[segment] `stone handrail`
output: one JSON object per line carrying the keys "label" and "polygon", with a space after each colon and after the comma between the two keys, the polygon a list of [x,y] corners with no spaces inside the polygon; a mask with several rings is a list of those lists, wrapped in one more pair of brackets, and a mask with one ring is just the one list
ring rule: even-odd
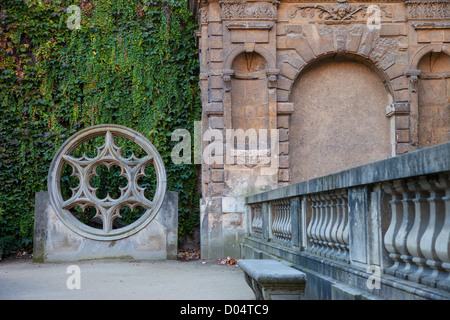
{"label": "stone handrail", "polygon": [[332,263],[342,264],[353,270],[366,270],[371,266],[376,266],[386,275],[445,292],[450,292],[450,142],[329,175],[246,197],[248,231],[246,239],[260,244],[258,248],[271,248],[271,254],[290,257],[294,261],[296,255],[325,258]]}

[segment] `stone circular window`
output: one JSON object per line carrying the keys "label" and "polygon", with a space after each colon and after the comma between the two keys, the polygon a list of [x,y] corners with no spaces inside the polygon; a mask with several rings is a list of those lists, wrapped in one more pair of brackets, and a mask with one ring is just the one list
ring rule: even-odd
{"label": "stone circular window", "polygon": [[[81,236],[96,240],[118,240],[129,236],[141,230],[151,222],[158,212],[163,202],[166,190],[166,173],[162,159],[154,146],[141,134],[128,128],[117,125],[98,125],[79,131],[68,139],[60,148],[55,155],[51,164],[48,177],[48,190],[51,204],[60,220],[69,228]],[[98,189],[92,182],[94,178],[98,176],[97,171],[101,166],[107,170],[114,168],[118,172],[117,179],[122,179],[122,185],[116,195],[112,197],[108,192],[99,197]],[[124,208],[134,209],[138,207],[142,209],[142,213],[133,223],[125,224],[118,228],[114,226],[116,220],[120,219]],[[61,182],[63,168],[68,165],[72,170],[71,176],[75,178],[76,183],[72,188],[71,196],[63,197],[64,186]],[[98,227],[91,226],[78,219],[71,211],[74,207],[83,212],[88,208],[95,213],[93,218],[100,222]],[[150,195],[146,192],[146,188],[139,185],[138,180],[146,176],[146,170],[149,166],[153,169],[154,187]],[[132,153],[124,154],[124,148],[116,143],[118,139],[138,146],[141,151],[139,157]],[[101,140],[100,145],[95,145],[88,156],[85,152],[80,156],[75,150],[80,150],[82,145],[88,143],[92,145]]]}

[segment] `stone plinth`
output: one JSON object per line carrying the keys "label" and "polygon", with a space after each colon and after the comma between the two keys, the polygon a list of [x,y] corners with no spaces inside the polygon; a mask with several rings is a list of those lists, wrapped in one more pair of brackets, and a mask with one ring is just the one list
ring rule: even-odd
{"label": "stone plinth", "polygon": [[57,216],[49,200],[48,192],[40,192],[36,194],[34,238],[34,262],[52,262],[73,261],[95,259],[107,259],[111,258],[145,260],[177,259],[178,221],[178,193],[167,191],[162,205],[157,215],[148,225],[138,232],[126,238],[110,241],[93,240],[82,236],[69,229]]}

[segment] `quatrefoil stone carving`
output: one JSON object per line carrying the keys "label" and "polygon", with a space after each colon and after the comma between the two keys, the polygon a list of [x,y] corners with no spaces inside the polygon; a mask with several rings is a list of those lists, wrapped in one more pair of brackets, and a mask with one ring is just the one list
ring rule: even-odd
{"label": "quatrefoil stone carving", "polygon": [[[81,130],[69,138],[58,150],[51,164],[48,177],[48,189],[51,204],[60,220],[70,229],[80,235],[95,240],[118,240],[133,235],[148,225],[154,218],[158,212],[164,199],[167,185],[165,168],[161,157],[155,147],[141,134],[131,129],[117,125],[98,125]],[[100,165],[105,165],[108,169],[115,164],[121,168],[121,175],[127,179],[127,187],[120,188],[121,194],[118,199],[113,199],[108,195],[103,199],[99,199],[96,194],[97,188],[93,188],[89,181],[97,175],[96,170]],[[113,221],[120,216],[120,209],[126,206],[133,210],[138,206],[142,207],[146,210],[140,218],[127,226],[117,229],[112,229]],[[69,210],[77,206],[83,209],[87,207],[93,207],[97,210],[95,217],[101,219],[103,228],[99,229],[87,225],[78,220]],[[61,176],[64,164],[70,165],[73,171],[72,175],[79,179],[79,185],[72,189],[72,195],[70,199],[64,200],[61,191]],[[156,173],[156,188],[153,199],[147,199],[144,194],[145,189],[138,186],[138,178],[145,176],[144,170],[149,165],[153,165]],[[84,142],[102,136],[106,137],[103,146],[97,146],[97,154],[94,158],[90,158],[85,154],[80,158],[76,158],[71,155],[74,150]],[[121,153],[122,148],[115,145],[114,140],[115,136],[124,138],[134,142],[146,152],[146,156],[138,158],[133,154],[127,158],[123,157]]]}

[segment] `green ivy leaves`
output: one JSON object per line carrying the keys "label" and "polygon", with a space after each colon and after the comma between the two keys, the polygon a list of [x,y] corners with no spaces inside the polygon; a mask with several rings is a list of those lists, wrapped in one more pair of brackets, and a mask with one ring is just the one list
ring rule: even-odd
{"label": "green ivy leaves", "polygon": [[[101,123],[114,123],[130,127],[147,136],[156,147],[164,159],[168,178],[168,189],[179,193],[180,240],[192,232],[199,222],[198,211],[197,168],[193,165],[173,165],[169,155],[175,143],[170,141],[170,133],[179,127],[193,132],[193,121],[200,120],[201,110],[198,85],[198,57],[194,36],[197,24],[185,1],[107,0],[53,1],[10,1],[4,6],[0,6],[0,157],[0,246],[4,247],[4,252],[20,247],[29,247],[31,243],[34,211],[34,193],[45,190],[48,168],[54,154],[63,141],[78,129]],[[75,4],[81,8],[81,24],[79,30],[71,30],[65,25],[68,18],[67,7]]]}

